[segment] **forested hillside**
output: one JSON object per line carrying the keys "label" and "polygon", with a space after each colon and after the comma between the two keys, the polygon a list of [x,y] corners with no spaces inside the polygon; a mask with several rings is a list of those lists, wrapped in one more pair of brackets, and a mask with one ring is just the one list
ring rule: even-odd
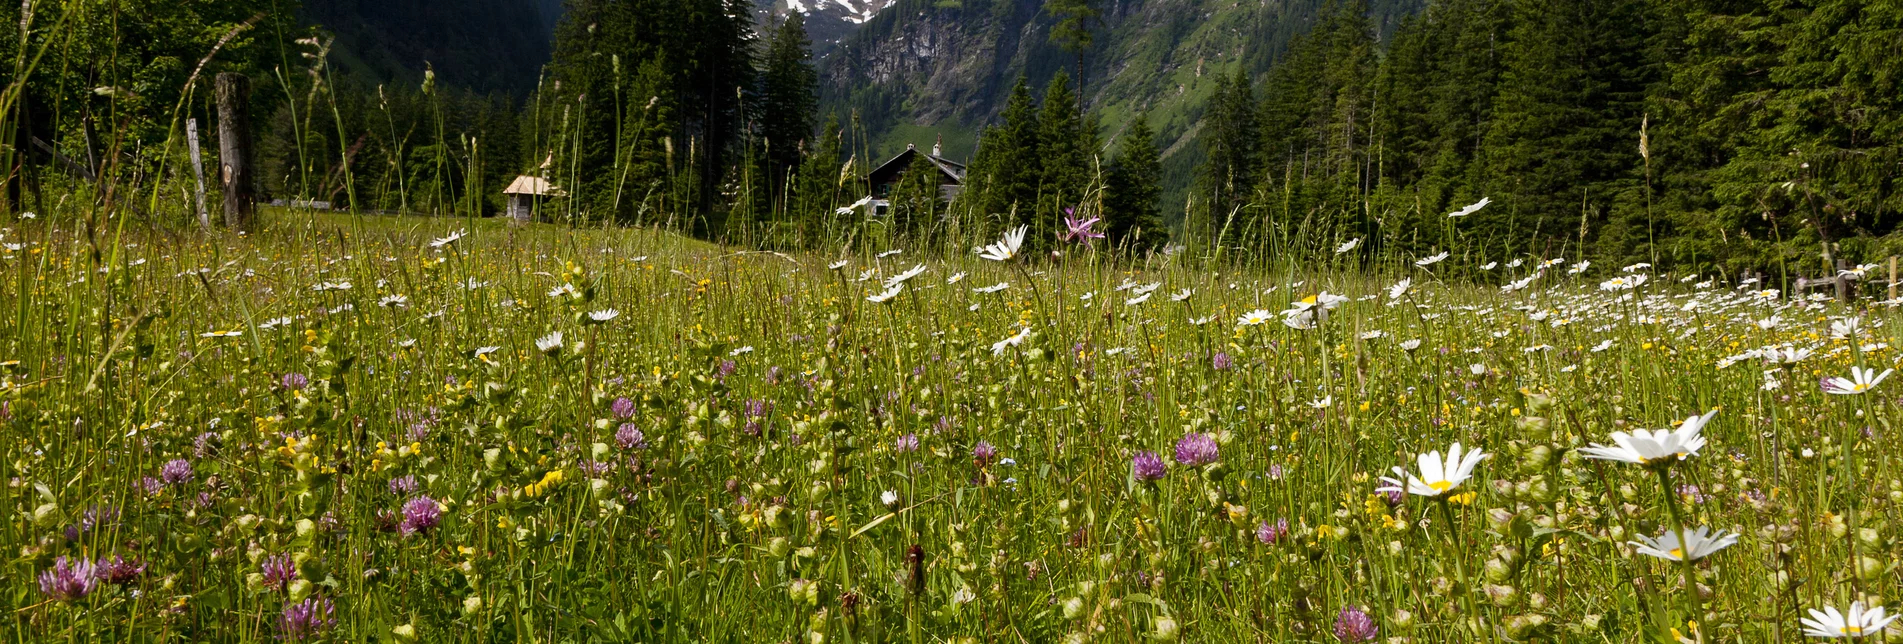
{"label": "forested hillside", "polygon": [[415,0],[396,2],[373,0],[306,0],[301,9],[306,24],[316,24],[338,38],[333,53],[337,67],[371,79],[420,82],[426,67],[433,68],[440,83],[480,92],[502,92],[522,97],[533,90],[543,65],[549,61],[552,20],[559,12],[559,0]]}
{"label": "forested hillside", "polygon": [[[972,152],[979,129],[1000,119],[1013,84],[1021,77],[1040,88],[1061,68],[1081,87],[1084,105],[1100,117],[1105,143],[1113,143],[1135,114],[1146,111],[1163,140],[1165,183],[1177,212],[1202,152],[1197,134],[1205,106],[1221,78],[1239,71],[1252,76],[1266,72],[1292,38],[1309,30],[1325,0],[1298,0],[1241,3],[1215,0],[1120,0],[1083,3],[1085,44],[1064,38],[1060,3],[1041,0],[903,0],[870,22],[822,61],[824,103],[829,112],[856,112],[873,138],[875,153],[888,156],[910,143],[926,144],[943,134],[949,153],[962,159]],[[1380,0],[1367,6],[1371,28],[1384,34],[1421,6],[1420,0]]]}
{"label": "forested hillside", "polygon": [[[1903,141],[1899,72],[1903,72],[1903,14],[1894,3],[1853,0],[1436,0],[1424,14],[1404,22],[1386,47],[1358,2],[1342,2],[1263,77],[1239,77],[1212,97],[1203,135],[1212,157],[1202,170],[1189,228],[1247,246],[1312,254],[1356,236],[1422,255],[1442,250],[1468,254],[1475,264],[1513,254],[1582,256],[1609,263],[1664,262],[1825,274],[1819,242],[1840,242],[1838,257],[1873,258],[1884,252],[1871,243],[1895,232],[1903,205],[1896,186]],[[1473,214],[1450,219],[1448,212],[1485,198],[1491,202]]]}

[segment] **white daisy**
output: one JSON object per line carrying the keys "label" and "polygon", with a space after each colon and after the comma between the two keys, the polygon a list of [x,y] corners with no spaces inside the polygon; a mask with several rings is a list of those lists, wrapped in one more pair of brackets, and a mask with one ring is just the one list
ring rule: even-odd
{"label": "white daisy", "polygon": [[559,353],[563,346],[564,340],[562,332],[558,331],[554,331],[536,340],[535,345],[538,350],[548,355],[553,356]]}
{"label": "white daisy", "polygon": [[903,272],[888,278],[884,284],[889,289],[903,284],[913,278],[925,272],[925,268],[922,264],[918,264],[913,267]]}
{"label": "white daisy", "polygon": [[1723,532],[1712,533],[1707,527],[1685,530],[1685,542],[1681,545],[1677,531],[1668,530],[1658,538],[1642,537],[1642,541],[1628,541],[1638,553],[1657,558],[1673,561],[1691,560],[1696,561],[1704,558],[1736,543],[1739,536]]}
{"label": "white daisy", "polygon": [[1820,385],[1825,393],[1840,395],[1855,395],[1864,393],[1872,389],[1888,377],[1895,370],[1887,369],[1878,374],[1874,368],[1865,368],[1852,366],[1850,378],[1834,377],[1824,378]]}
{"label": "white daisy", "polygon": [[1613,432],[1611,437],[1614,444],[1609,446],[1595,443],[1580,452],[1589,458],[1614,461],[1643,465],[1668,464],[1697,454],[1707,442],[1702,435],[1702,428],[1716,415],[1717,409],[1700,416],[1690,416],[1676,429],[1645,430],[1641,429],[1629,434],[1625,432]]}
{"label": "white daisy", "polygon": [[1463,454],[1462,444],[1455,442],[1444,460],[1438,451],[1417,455],[1418,476],[1397,466],[1392,469],[1396,476],[1380,478],[1386,485],[1376,490],[1382,492],[1405,492],[1411,495],[1430,497],[1440,497],[1457,488],[1472,476],[1474,467],[1488,455],[1482,450],[1477,448]]}
{"label": "white daisy", "polygon": [[994,355],[1001,355],[1006,349],[1018,346],[1026,339],[1030,336],[1032,330],[1028,327],[1024,327],[1016,334],[991,345]]}
{"label": "white daisy", "polygon": [[1875,605],[1866,610],[1860,602],[1854,602],[1846,613],[1841,613],[1834,607],[1826,606],[1823,611],[1812,609],[1808,611],[1811,617],[1800,619],[1807,635],[1824,638],[1859,638],[1883,631],[1898,616],[1888,615],[1883,607]]}
{"label": "white daisy", "polygon": [[1484,198],[1479,201],[1464,207],[1448,215],[1449,218],[1457,218],[1466,216],[1478,211],[1490,204],[1490,198]]}
{"label": "white daisy", "polygon": [[1020,226],[1014,230],[1008,231],[1000,241],[981,249],[980,256],[985,259],[1002,262],[1010,260],[1019,254],[1028,226]]}
{"label": "white daisy", "polygon": [[881,293],[872,295],[867,297],[867,301],[882,304],[888,302],[897,296],[904,288],[904,283],[892,284],[886,291]]}

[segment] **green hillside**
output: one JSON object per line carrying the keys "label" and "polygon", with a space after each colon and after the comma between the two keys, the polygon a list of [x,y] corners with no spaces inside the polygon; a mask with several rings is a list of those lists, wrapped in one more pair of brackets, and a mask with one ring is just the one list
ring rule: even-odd
{"label": "green hillside", "polygon": [[[870,139],[873,158],[882,158],[912,144],[925,145],[942,132],[948,155],[958,159],[970,154],[982,126],[996,121],[1010,87],[1021,74],[1040,87],[1060,68],[1078,77],[1078,58],[1060,49],[1048,36],[1055,21],[1044,9],[1042,0],[904,0],[882,13],[822,60],[822,98],[827,109],[842,116],[856,110]],[[1178,211],[1202,151],[1194,135],[1204,104],[1214,88],[1216,75],[1244,68],[1252,75],[1264,73],[1293,37],[1309,30],[1323,0],[1240,3],[1227,0],[1133,0],[1100,6],[1101,18],[1093,23],[1094,45],[1083,55],[1082,72],[1087,106],[1101,117],[1105,150],[1110,150],[1133,115],[1146,109],[1163,140],[1166,212]],[[1376,31],[1386,36],[1404,16],[1418,10],[1420,0],[1381,0],[1369,4]]]}

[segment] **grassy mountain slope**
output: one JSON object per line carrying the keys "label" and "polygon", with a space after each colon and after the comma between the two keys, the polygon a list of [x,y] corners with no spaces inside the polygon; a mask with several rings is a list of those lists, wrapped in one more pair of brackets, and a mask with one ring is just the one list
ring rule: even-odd
{"label": "grassy mountain slope", "polygon": [[[1054,20],[1042,10],[1042,0],[900,0],[826,55],[821,62],[823,104],[836,115],[856,112],[869,136],[871,157],[884,158],[909,144],[928,145],[935,135],[944,135],[948,156],[964,159],[973,151],[980,129],[997,118],[1012,84],[1022,74],[1041,87],[1060,67],[1077,77],[1079,60],[1050,42],[1049,31]],[[1203,153],[1194,139],[1203,104],[1213,89],[1215,74],[1244,69],[1255,75],[1264,72],[1295,35],[1305,32],[1326,0],[1117,0],[1100,3],[1094,44],[1081,61],[1087,106],[1101,115],[1107,152],[1134,114],[1147,110],[1162,139],[1166,211],[1179,208]],[[1422,0],[1372,0],[1369,10],[1378,31],[1389,34],[1401,17],[1419,8]]]}

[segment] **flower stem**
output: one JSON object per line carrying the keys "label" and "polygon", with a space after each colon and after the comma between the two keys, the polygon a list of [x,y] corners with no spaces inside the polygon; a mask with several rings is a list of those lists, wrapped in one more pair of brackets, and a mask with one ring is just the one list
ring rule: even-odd
{"label": "flower stem", "polygon": [[1671,515],[1678,545],[1678,556],[1686,597],[1687,621],[1697,621],[1700,617],[1700,604],[1694,574],[1692,550],[1688,542],[1684,519],[1679,507],[1677,495],[1670,485],[1668,470],[1664,468],[1656,468],[1656,473]]}
{"label": "flower stem", "polygon": [[1464,556],[1456,529],[1456,524],[1449,499],[1444,495],[1436,499],[1445,523],[1450,545],[1454,551],[1453,557],[1460,586],[1460,593],[1467,615],[1463,627],[1480,617],[1473,601],[1474,589],[1470,587],[1470,580],[1465,569]]}

